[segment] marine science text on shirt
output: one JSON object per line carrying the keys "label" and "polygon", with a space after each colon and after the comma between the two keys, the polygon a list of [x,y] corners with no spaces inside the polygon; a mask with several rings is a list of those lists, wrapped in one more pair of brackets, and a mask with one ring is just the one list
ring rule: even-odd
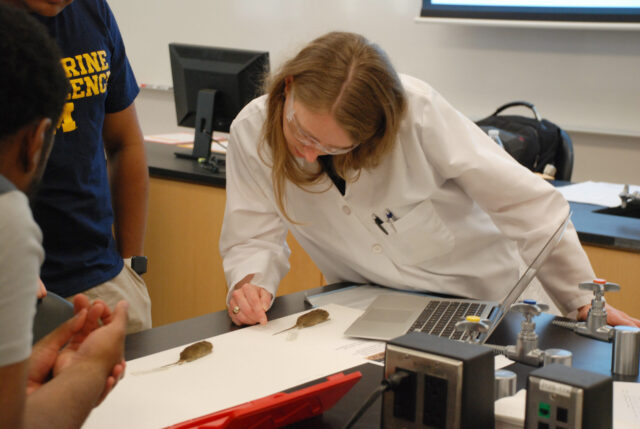
{"label": "marine science text on shirt", "polygon": [[[71,91],[68,96],[68,100],[73,100],[100,95],[106,93],[108,79],[110,75],[109,63],[107,61],[107,53],[104,49],[91,52],[63,58],[61,63],[71,86]],[[69,132],[75,130],[77,126],[73,118],[74,105],[72,101],[65,104],[60,124],[63,132]]]}

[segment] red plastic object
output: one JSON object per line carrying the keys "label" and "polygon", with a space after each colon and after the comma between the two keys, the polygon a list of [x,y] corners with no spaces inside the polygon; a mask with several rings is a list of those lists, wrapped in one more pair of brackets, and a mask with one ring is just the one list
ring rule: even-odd
{"label": "red plastic object", "polygon": [[329,409],[361,379],[361,373],[357,371],[346,375],[340,373],[327,377],[327,381],[290,393],[279,393],[200,417],[170,426],[165,429],[275,429],[305,419],[318,415]]}

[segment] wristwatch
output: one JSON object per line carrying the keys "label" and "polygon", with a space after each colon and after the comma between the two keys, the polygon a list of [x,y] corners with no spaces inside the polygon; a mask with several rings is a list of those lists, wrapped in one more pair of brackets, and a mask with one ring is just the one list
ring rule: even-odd
{"label": "wristwatch", "polygon": [[133,256],[131,259],[131,267],[138,275],[142,275],[147,272],[147,263],[148,261],[146,256]]}

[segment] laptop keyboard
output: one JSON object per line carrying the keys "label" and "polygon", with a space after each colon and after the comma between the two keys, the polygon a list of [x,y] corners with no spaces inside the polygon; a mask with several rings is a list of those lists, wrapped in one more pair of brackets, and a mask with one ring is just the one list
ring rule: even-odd
{"label": "laptop keyboard", "polygon": [[458,340],[463,338],[463,331],[455,331],[455,325],[458,321],[463,320],[470,315],[480,315],[488,305],[469,302],[431,301],[425,308],[421,314],[408,331],[419,331],[439,336]]}

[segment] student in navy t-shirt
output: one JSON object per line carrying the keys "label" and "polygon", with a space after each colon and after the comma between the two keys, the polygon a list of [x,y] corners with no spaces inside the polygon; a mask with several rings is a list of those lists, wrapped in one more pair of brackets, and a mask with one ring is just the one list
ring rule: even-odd
{"label": "student in navy t-shirt", "polygon": [[133,103],[139,89],[127,58],[122,38],[112,12],[104,0],[65,0],[60,3],[50,3],[45,0],[0,0],[29,10],[45,25],[60,47],[63,54],[62,64],[71,85],[71,89],[56,136],[52,152],[38,193],[33,202],[34,217],[43,231],[46,258],[40,275],[47,289],[67,298],[81,292],[93,299],[100,298],[110,306],[125,298],[130,304],[128,333],[151,328],[150,300],[144,281],[130,267],[129,258],[142,255],[147,205],[148,175],[142,135]]}

